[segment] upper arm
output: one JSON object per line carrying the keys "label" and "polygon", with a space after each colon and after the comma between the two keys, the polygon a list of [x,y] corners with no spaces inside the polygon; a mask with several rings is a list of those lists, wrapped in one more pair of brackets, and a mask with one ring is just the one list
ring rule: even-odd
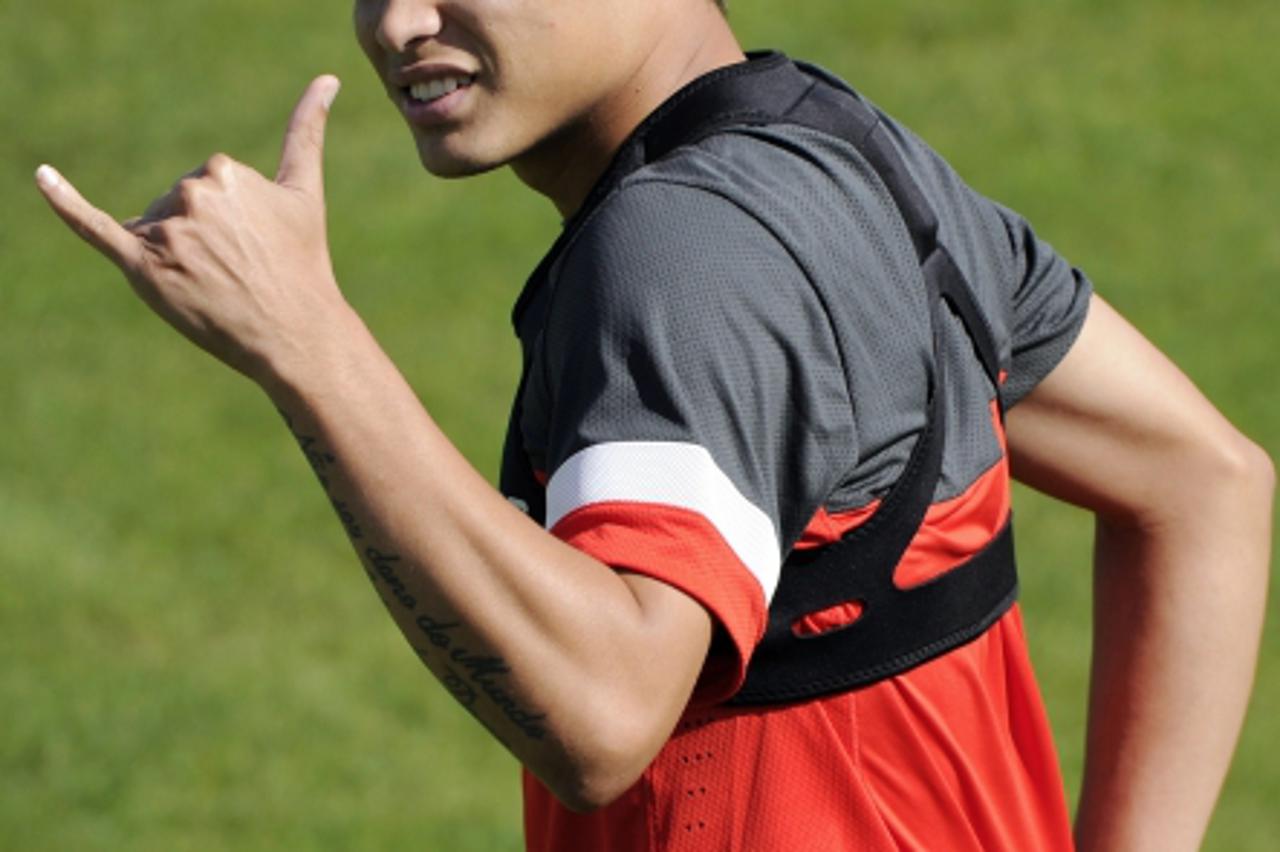
{"label": "upper arm", "polygon": [[1099,297],[1094,295],[1080,334],[1060,364],[1008,413],[1007,426],[1012,473],[1017,479],[1041,491],[1109,517],[1141,521],[1156,519],[1169,510],[1195,505],[1197,486],[1257,464],[1256,448],[1243,438],[1175,365]]}

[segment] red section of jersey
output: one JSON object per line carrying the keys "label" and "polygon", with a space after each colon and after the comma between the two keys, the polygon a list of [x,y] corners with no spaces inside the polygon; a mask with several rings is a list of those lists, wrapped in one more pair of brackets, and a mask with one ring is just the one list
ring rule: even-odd
{"label": "red section of jersey", "polygon": [[1019,610],[1015,608],[979,639],[914,670],[866,688],[818,700],[770,708],[692,709],[637,785],[611,806],[586,815],[569,813],[531,776],[525,775],[526,837],[531,852],[740,852],[744,850],[862,852],[913,850],[924,852],[1061,852],[1072,848],[1069,820],[1052,740],[1028,659]]}
{"label": "red section of jersey", "polygon": [[982,550],[1003,527],[1010,513],[1010,487],[1005,434],[996,401],[990,402],[990,414],[1001,452],[999,461],[980,476],[961,494],[951,499],[931,505],[923,523],[908,548],[894,575],[895,584],[900,588],[911,588],[927,582],[970,558]]}
{"label": "red section of jersey", "polygon": [[[922,666],[864,688],[790,705],[760,708],[713,706],[704,699],[693,703],[667,744],[633,789],[605,809],[584,816],[564,809],[532,775],[524,778],[526,841],[530,852],[737,852],[741,850],[863,852],[902,850],[962,852],[1062,852],[1073,849],[1069,818],[1053,741],[1029,659],[1019,608],[1015,607],[982,636]],[[725,685],[737,686],[767,617],[758,585],[710,523],[695,513],[669,507],[622,504],[593,505],[568,515],[554,530],[557,535],[611,565],[662,579],[694,596],[710,610],[732,638],[739,659],[698,697],[726,696]],[[900,586],[914,585],[945,572],[981,549],[1004,524],[1009,512],[1007,463],[1003,459],[957,497],[931,507],[895,577]],[[818,512],[798,547],[815,547],[836,540],[874,514],[878,503],[847,513]],[[818,613],[797,627],[822,632],[855,615],[856,605],[847,611]],[[1005,437],[992,407],[1002,449]]]}
{"label": "red section of jersey", "polygon": [[806,550],[819,548],[837,541],[870,518],[880,506],[880,501],[876,500],[865,506],[855,509],[832,514],[824,507],[819,508],[794,546],[798,550]]}
{"label": "red section of jersey", "polygon": [[[960,495],[930,506],[921,527],[909,545],[895,573],[895,585],[904,589],[920,585],[950,570],[982,550],[1003,527],[1010,512],[1009,476],[1005,433],[996,402],[991,402],[991,415],[994,429],[1001,448],[1001,459],[980,476]],[[837,541],[869,519],[880,506],[879,500],[857,509],[833,514],[820,508],[795,546],[799,549],[817,548]]]}
{"label": "red section of jersey", "polygon": [[795,635],[801,637],[817,636],[850,626],[860,618],[865,610],[864,602],[855,600],[836,605],[805,616],[795,622],[792,626],[792,630]]}
{"label": "red section of jersey", "polygon": [[697,699],[701,702],[723,701],[742,685],[749,656],[762,637],[768,617],[763,588],[708,519],[695,512],[673,506],[624,502],[594,503],[569,513],[556,524],[551,532],[574,547],[619,570],[646,575],[676,587],[704,605],[730,639],[735,653],[712,656],[698,684]]}

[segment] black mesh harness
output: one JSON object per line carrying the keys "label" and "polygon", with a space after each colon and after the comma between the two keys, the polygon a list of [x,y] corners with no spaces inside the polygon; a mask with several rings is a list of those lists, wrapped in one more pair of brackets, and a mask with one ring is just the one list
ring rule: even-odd
{"label": "black mesh harness", "polygon": [[[999,388],[999,364],[995,341],[954,260],[937,239],[937,218],[907,169],[878,115],[839,80],[773,52],[701,77],[674,95],[635,131],[532,276],[515,308],[516,327],[541,320],[531,308],[557,257],[592,210],[632,171],[728,127],[790,123],[829,134],[853,144],[888,188],[911,235],[927,290],[933,339],[926,426],[919,435],[903,471],[871,517],[839,541],[814,550],[793,550],[784,562],[763,638],[750,662],[745,683],[730,703],[747,706],[785,703],[856,688],[899,674],[976,638],[1004,614],[1017,597],[1017,577],[1009,522],[979,553],[928,582],[905,590],[894,584],[894,571],[925,518],[941,474],[948,389],[940,343],[942,312],[950,310],[959,318],[993,387]],[[504,455],[502,485],[504,493],[529,497],[531,515],[540,520],[545,514],[544,496],[519,443],[521,381]],[[855,601],[862,614],[847,626],[809,636],[793,629],[803,617]]]}

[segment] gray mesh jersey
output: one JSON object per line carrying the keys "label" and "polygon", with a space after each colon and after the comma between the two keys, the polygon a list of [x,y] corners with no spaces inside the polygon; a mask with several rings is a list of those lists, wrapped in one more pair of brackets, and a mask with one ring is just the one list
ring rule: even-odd
{"label": "gray mesh jersey", "polygon": [[[791,124],[725,130],[631,174],[596,208],[551,269],[536,322],[519,327],[527,358],[518,440],[546,487],[546,527],[616,568],[655,576],[693,595],[713,613],[735,652],[711,691],[721,697],[735,689],[761,631],[782,560],[815,523],[869,506],[896,480],[924,423],[931,332],[919,264],[905,225],[882,181],[849,143]],[[963,271],[999,346],[1005,405],[1017,404],[1064,356],[1084,320],[1090,288],[1086,279],[1037,238],[1023,218],[969,189],[945,162],[909,131],[885,117],[897,147],[941,221],[939,238]],[[942,341],[951,385],[944,465],[936,501],[955,500],[1002,460],[1001,437],[990,413],[995,392],[958,320],[948,315]]]}

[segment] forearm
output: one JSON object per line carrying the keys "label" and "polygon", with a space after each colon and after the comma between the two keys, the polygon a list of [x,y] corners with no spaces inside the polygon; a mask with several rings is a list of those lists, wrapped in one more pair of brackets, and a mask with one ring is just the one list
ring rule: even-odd
{"label": "forearm", "polygon": [[1082,851],[1198,849],[1233,754],[1252,684],[1265,602],[1270,549],[1271,475],[1266,458],[1246,445],[1236,466],[1204,476],[1170,480],[1161,517],[1099,517],[1095,559],[1094,648],[1085,775],[1077,820],[1077,840]]}
{"label": "forearm", "polygon": [[[497,493],[445,438],[354,314],[335,334],[329,350],[281,372],[264,385],[317,473],[373,583],[411,646],[445,687],[525,764],[569,800],[598,798],[574,788],[591,785],[594,764],[616,765],[617,753],[655,752],[687,699],[696,671],[676,671],[654,681],[644,677],[660,644],[685,639],[646,610],[644,589],[551,536]],[[638,715],[663,708],[666,719],[656,725],[632,723]]]}

